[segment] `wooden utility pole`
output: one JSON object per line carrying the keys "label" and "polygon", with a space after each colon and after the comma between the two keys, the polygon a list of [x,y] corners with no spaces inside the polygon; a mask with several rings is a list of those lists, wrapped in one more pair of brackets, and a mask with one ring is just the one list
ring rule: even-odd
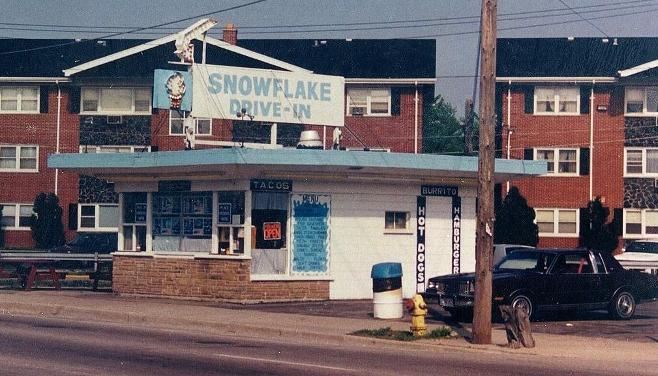
{"label": "wooden utility pole", "polygon": [[480,116],[479,145],[478,191],[477,214],[475,288],[474,314],[472,330],[473,334],[473,344],[491,344],[492,275],[493,224],[494,212],[493,208],[495,147],[494,133],[495,129],[495,81],[496,59],[496,22],[497,0],[482,0],[481,21],[481,44],[480,95],[479,110]]}

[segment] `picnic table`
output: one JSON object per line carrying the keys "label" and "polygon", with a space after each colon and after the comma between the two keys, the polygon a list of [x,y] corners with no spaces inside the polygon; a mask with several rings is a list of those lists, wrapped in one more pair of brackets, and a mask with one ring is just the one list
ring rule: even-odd
{"label": "picnic table", "polygon": [[[82,270],[90,276],[93,280],[93,288],[96,289],[98,285],[98,280],[105,276],[101,267],[102,263],[111,264],[112,260],[112,256],[108,254],[79,254],[36,252],[4,252],[0,254],[0,278],[19,278],[25,290],[30,290],[35,286],[35,282],[51,280],[55,289],[60,289],[60,271],[57,269],[63,265],[69,267],[73,266]],[[9,266],[14,269],[8,272],[4,266]]]}

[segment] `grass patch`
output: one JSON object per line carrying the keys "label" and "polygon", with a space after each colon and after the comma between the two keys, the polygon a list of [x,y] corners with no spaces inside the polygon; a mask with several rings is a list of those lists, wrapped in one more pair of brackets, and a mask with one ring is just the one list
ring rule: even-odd
{"label": "grass patch", "polygon": [[408,331],[393,330],[389,327],[374,329],[364,329],[353,332],[352,335],[367,337],[370,337],[403,341],[412,341],[420,339],[428,339],[451,338],[456,337],[456,333],[448,326],[443,326],[428,332],[425,336],[419,337],[413,336],[412,332]]}

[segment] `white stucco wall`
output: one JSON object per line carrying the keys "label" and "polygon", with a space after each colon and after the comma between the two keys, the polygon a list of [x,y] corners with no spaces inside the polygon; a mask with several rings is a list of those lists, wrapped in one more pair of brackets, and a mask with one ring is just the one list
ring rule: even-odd
{"label": "white stucco wall", "polygon": [[[382,183],[372,184],[323,184],[294,182],[294,191],[300,193],[319,193],[331,195],[331,216],[330,267],[332,280],[330,288],[330,299],[372,299],[372,282],[370,275],[372,265],[382,262],[401,262],[403,269],[403,297],[409,297],[415,293],[416,239],[416,199],[420,192],[420,184],[416,183],[396,185]],[[427,197],[426,256],[426,277],[451,273],[452,222],[451,217],[452,201],[450,197]],[[462,271],[474,271],[475,212],[473,191],[460,186],[460,194],[462,198]],[[404,211],[411,214],[407,233],[387,233],[384,228],[384,216],[386,211]]]}

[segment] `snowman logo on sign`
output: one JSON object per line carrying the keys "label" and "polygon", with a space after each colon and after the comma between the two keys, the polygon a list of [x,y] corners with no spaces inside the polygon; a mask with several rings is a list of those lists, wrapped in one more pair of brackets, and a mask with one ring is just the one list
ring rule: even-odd
{"label": "snowman logo on sign", "polygon": [[176,72],[168,78],[166,83],[167,93],[170,100],[170,107],[174,109],[180,109],[182,99],[185,94],[186,90],[186,86],[185,82],[184,77],[180,72]]}

